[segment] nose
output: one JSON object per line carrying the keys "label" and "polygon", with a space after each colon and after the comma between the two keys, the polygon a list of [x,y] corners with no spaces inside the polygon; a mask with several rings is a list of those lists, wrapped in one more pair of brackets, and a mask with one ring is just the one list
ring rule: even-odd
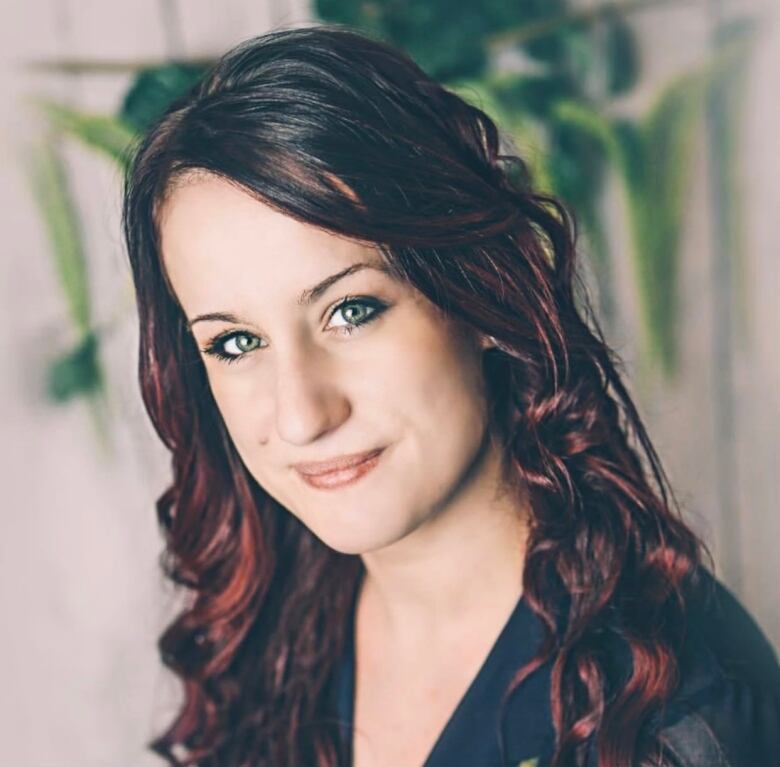
{"label": "nose", "polygon": [[278,357],[275,386],[275,424],[279,438],[294,445],[304,445],[313,441],[336,428],[348,418],[351,411],[350,403],[346,393],[340,390],[338,379],[328,361],[318,349],[301,347]]}

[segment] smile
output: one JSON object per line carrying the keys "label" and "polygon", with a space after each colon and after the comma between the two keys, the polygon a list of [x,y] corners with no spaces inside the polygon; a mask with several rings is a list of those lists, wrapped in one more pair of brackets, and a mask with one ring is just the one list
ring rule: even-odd
{"label": "smile", "polygon": [[354,483],[371,471],[378,463],[384,448],[380,448],[367,453],[356,461],[350,461],[350,465],[316,473],[307,472],[295,467],[299,475],[306,483],[315,488],[322,489],[333,489],[343,487]]}

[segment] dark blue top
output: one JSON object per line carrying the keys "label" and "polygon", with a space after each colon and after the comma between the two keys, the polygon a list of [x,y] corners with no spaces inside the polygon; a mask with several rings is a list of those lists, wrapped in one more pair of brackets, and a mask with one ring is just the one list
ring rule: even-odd
{"label": "dark blue top", "polygon": [[[645,723],[644,731],[664,733],[672,765],[683,767],[780,767],[780,670],[775,653],[753,619],[726,588],[704,570],[703,585],[690,600],[687,638],[680,656],[680,683],[662,716],[657,714]],[[545,767],[552,759],[554,740],[550,702],[550,661],[539,667],[512,693],[502,711],[500,703],[514,673],[536,654],[543,637],[541,621],[521,597],[482,665],[439,736],[422,767],[526,767]],[[344,752],[350,765],[354,694],[354,604],[347,645],[335,677],[334,692],[337,716],[344,725]],[[627,643],[607,648],[611,666],[619,678],[628,679],[632,666]],[[594,737],[590,743],[588,767],[597,767]]]}

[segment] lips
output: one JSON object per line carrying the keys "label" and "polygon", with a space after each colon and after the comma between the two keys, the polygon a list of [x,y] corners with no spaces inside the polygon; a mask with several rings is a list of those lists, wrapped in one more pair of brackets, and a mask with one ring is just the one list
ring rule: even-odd
{"label": "lips", "polygon": [[293,464],[293,468],[303,475],[309,477],[317,477],[353,468],[377,456],[384,448],[378,448],[372,450],[340,456],[336,458],[324,461],[314,462],[302,462]]}

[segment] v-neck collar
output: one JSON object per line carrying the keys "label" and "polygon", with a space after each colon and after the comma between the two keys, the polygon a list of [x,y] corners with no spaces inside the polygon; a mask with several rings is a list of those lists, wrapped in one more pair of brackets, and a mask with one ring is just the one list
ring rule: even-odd
{"label": "v-neck collar", "polygon": [[[501,701],[514,673],[536,654],[543,635],[541,622],[531,609],[525,598],[521,596],[474,677],[438,736],[422,767],[457,767],[461,765],[503,765],[502,740]],[[337,707],[347,741],[345,745],[349,765],[352,757],[352,729],[354,721],[355,668],[355,600],[352,607],[337,691]]]}

